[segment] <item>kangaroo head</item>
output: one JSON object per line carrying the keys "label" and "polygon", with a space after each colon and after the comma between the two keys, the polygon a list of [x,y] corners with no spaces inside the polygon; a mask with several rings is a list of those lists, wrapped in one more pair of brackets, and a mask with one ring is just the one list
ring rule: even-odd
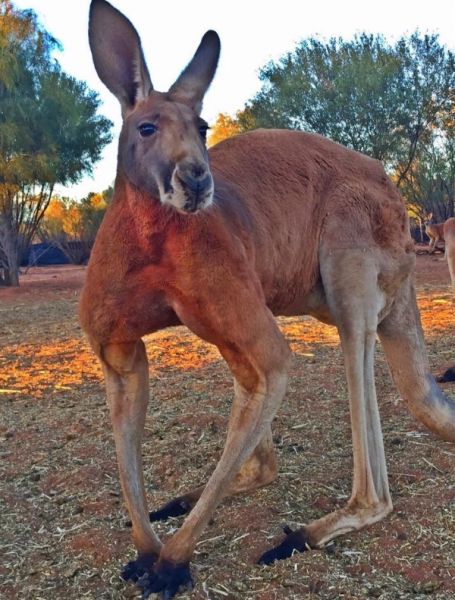
{"label": "kangaroo head", "polygon": [[220,52],[220,41],[216,32],[208,31],[203,37],[199,46],[190,62],[167,92],[154,91],[143,53],[138,33],[128,19],[105,0],[92,0],[90,11],[89,30],[89,41],[96,70],[101,80],[118,99],[122,110],[123,124],[120,136],[118,158],[118,172],[132,184],[151,197],[182,212],[191,213],[210,206],[213,199],[213,181],[209,166],[206,145],[207,124],[200,116],[203,98],[215,74]]}

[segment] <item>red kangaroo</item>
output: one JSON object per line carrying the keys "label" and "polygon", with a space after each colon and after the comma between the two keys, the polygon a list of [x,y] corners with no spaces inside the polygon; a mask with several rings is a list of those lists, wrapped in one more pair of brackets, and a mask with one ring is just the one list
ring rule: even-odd
{"label": "red kangaroo", "polygon": [[433,214],[430,212],[428,216],[424,223],[426,233],[430,239],[428,254],[434,253],[437,247],[437,243],[440,241],[445,242],[444,229],[445,222],[436,223],[432,223],[431,221]]}
{"label": "red kangaroo", "polygon": [[[445,255],[448,265],[451,281],[452,291],[455,292],[455,218],[452,217],[446,220],[443,225],[443,232],[445,243]],[[437,380],[441,382],[451,382],[455,381],[455,365],[447,369]]]}
{"label": "red kangaroo", "polygon": [[453,217],[446,220],[443,225],[443,238],[445,241],[445,254],[448,265],[451,280],[452,290],[455,291],[455,218]]}
{"label": "red kangaroo", "polygon": [[[139,556],[124,569],[123,577],[137,583],[145,596],[160,592],[168,599],[191,580],[189,563],[197,541],[222,498],[272,482],[278,471],[270,427],[285,392],[291,352],[272,315],[311,315],[338,328],[346,366],[352,427],[354,467],[352,494],[346,506],[288,534],[282,543],[259,558],[262,564],[290,556],[293,551],[321,547],[332,538],[380,520],[392,510],[374,380],[374,346],[378,333],[398,389],[416,418],[444,439],[455,440],[455,405],[441,393],[430,373],[413,286],[414,252],[404,203],[380,163],[314,134],[281,130],[259,130],[224,141],[207,152],[205,142],[207,124],[200,116],[203,98],[215,73],[220,49],[218,34],[207,31],[191,61],[166,94],[153,89],[136,30],[124,16],[104,0],[91,1],[89,36],[94,62],[101,79],[121,103],[123,118],[114,198],[99,231],[88,269],[80,306],[80,321],[103,368],[115,440],[121,485],[132,522],[132,536]],[[148,364],[142,336],[163,328],[183,324],[219,349],[234,376],[234,396],[224,451],[207,484],[178,498],[151,516],[157,518],[190,511],[183,524],[163,545],[150,524],[143,479],[141,440],[149,394]]]}

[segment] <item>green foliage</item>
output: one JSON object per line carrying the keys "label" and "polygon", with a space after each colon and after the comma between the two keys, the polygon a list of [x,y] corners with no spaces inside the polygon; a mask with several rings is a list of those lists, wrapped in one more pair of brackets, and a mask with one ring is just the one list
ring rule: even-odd
{"label": "green foliage", "polygon": [[111,139],[110,131],[111,123],[105,118],[97,114],[100,102],[96,94],[87,88],[85,84],[64,73],[52,54],[59,46],[55,39],[41,27],[33,10],[17,11],[9,0],[0,0],[0,280],[17,282],[18,263],[20,256],[32,239],[51,197],[54,185],[76,183],[84,173],[91,173],[93,163],[99,159],[103,148]]}
{"label": "green foliage", "polygon": [[397,70],[397,61],[393,54],[385,45],[382,39],[364,35],[350,42],[332,39],[327,44],[314,39],[302,41],[294,52],[283,57],[279,63],[270,63],[261,72],[260,77],[264,84],[262,89],[252,101],[249,108],[259,126],[282,127],[315,131],[362,152],[384,156],[391,144],[393,136],[389,113],[383,108],[390,105],[390,97],[393,92],[391,82]]}

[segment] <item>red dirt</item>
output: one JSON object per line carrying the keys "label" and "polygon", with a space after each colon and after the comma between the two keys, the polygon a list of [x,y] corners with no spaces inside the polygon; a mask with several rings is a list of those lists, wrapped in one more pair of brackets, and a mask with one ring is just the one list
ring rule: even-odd
{"label": "red dirt", "polygon": [[57,295],[58,296],[70,297],[80,290],[84,278],[86,266],[61,265],[63,266],[36,267],[30,267],[20,279],[20,287],[14,288],[0,288],[0,299],[2,303],[15,303],[23,301],[28,301],[35,302],[53,298]]}

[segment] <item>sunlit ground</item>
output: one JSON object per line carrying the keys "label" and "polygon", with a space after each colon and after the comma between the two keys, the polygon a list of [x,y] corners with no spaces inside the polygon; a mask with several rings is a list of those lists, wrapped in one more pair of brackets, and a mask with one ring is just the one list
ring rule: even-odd
{"label": "sunlit ground", "polygon": [[[50,393],[81,385],[85,380],[101,379],[101,368],[76,325],[72,328],[77,334],[73,337],[67,337],[68,332],[62,322],[61,329],[53,332],[62,339],[40,341],[40,320],[26,331],[12,331],[12,324],[4,323],[0,359],[0,394],[25,394],[38,398]],[[184,328],[178,328],[155,333],[145,339],[152,377],[164,369],[195,370],[221,359],[216,348],[202,341]],[[338,345],[339,339],[336,328],[319,322],[310,317],[279,319],[280,326],[294,351],[301,355],[312,356],[315,347],[322,345]],[[449,291],[432,288],[426,291],[419,291],[418,302],[426,338],[431,341],[445,332],[452,336],[455,332],[455,308]],[[446,347],[447,356],[453,355],[455,360],[455,348]],[[8,344],[8,336],[20,339],[17,343]],[[47,308],[52,319],[52,305]],[[71,304],[75,311],[76,301],[72,299]],[[22,311],[31,310],[24,305]],[[65,314],[63,318],[70,318],[71,314]],[[55,319],[59,317],[58,310]]]}

